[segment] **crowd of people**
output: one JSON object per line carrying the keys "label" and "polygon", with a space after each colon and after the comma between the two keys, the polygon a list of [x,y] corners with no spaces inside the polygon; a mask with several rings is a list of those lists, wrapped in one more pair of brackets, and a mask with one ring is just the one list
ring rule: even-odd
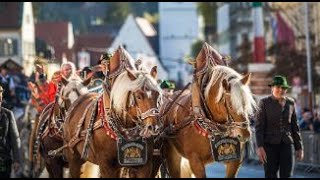
{"label": "crowd of people", "polygon": [[299,126],[302,131],[312,131],[316,133],[320,133],[320,112],[317,107],[315,107],[313,113],[312,113],[310,109],[306,108],[303,109],[300,116],[299,117],[299,121],[298,119]]}

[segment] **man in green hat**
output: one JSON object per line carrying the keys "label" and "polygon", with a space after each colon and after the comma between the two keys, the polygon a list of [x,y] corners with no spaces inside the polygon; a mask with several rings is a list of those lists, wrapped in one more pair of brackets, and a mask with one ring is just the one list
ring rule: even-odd
{"label": "man in green hat", "polygon": [[295,104],[294,100],[286,96],[286,91],[290,88],[285,77],[277,75],[273,79],[269,85],[271,88],[271,95],[260,100],[259,105],[259,109],[256,115],[256,124],[255,124],[257,147],[257,154],[264,167],[266,178],[277,178],[278,171],[280,171],[280,178],[287,178],[292,177],[294,166],[294,149],[297,160],[303,160],[303,151],[302,140],[299,127],[297,123],[297,118],[295,110]]}
{"label": "man in green hat", "polygon": [[165,97],[167,97],[173,94],[175,88],[175,84],[174,83],[169,81],[170,80],[165,80],[160,84],[160,88],[162,88],[164,93]]}
{"label": "man in green hat", "polygon": [[16,173],[19,169],[20,165],[20,153],[21,143],[17,126],[14,116],[12,111],[2,107],[3,95],[2,97],[3,89],[1,85],[0,88],[0,178],[10,178],[11,170],[13,166],[13,168]]}

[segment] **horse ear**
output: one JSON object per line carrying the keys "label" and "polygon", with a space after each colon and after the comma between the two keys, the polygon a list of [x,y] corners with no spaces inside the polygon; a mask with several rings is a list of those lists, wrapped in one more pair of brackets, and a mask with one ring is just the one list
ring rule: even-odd
{"label": "horse ear", "polygon": [[67,79],[62,76],[61,77],[61,81],[64,86],[66,86],[69,82]]}
{"label": "horse ear", "polygon": [[135,76],[134,72],[127,68],[125,68],[130,79],[133,81],[137,79],[136,74]]}
{"label": "horse ear", "polygon": [[248,84],[250,81],[251,77],[251,73],[248,73],[240,80],[243,85],[248,85]]}
{"label": "horse ear", "polygon": [[157,66],[154,66],[151,70],[150,72],[151,76],[155,79],[157,79]]}
{"label": "horse ear", "polygon": [[88,86],[90,84],[92,77],[91,75],[91,77],[86,79],[83,81],[82,80],[82,84],[85,86]]}
{"label": "horse ear", "polygon": [[203,45],[202,48],[198,54],[195,60],[195,62],[191,62],[192,65],[193,63],[195,70],[195,72],[199,72],[200,71],[204,68],[206,64],[206,60],[205,51],[204,52],[205,45]]}
{"label": "horse ear", "polygon": [[223,78],[222,84],[223,88],[229,92],[231,89],[230,85],[225,78],[224,80]]}

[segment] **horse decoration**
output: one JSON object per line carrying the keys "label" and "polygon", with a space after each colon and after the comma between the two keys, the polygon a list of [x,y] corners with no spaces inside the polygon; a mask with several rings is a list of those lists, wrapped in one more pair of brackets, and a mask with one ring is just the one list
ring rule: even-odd
{"label": "horse decoration", "polygon": [[[47,153],[51,150],[55,150],[63,145],[62,129],[66,113],[66,112],[73,102],[77,99],[82,95],[88,93],[87,85],[88,85],[91,79],[87,79],[83,81],[79,76],[73,76],[67,80],[63,76],[61,81],[62,85],[62,88],[60,92],[58,91],[59,94],[55,101],[47,105],[40,115],[36,133],[37,134],[33,149],[33,159],[36,159],[39,152],[45,161],[46,168],[48,171],[50,177],[63,177],[63,168],[66,164],[66,163],[61,155],[49,154]],[[41,172],[42,170],[37,163],[34,169],[34,176],[37,177]],[[32,161],[38,162],[34,160]]]}
{"label": "horse decoration", "polygon": [[[121,71],[110,68],[108,72],[112,72],[109,77],[108,82],[103,84],[103,94],[90,93],[82,97],[75,102],[69,111],[64,126],[64,153],[69,163],[70,173],[73,178],[80,176],[80,167],[86,160],[99,165],[101,177],[122,177],[126,176],[135,177],[149,177],[152,170],[153,137],[159,133],[159,125],[157,119],[158,107],[161,100],[161,90],[157,84],[156,79],[156,69],[152,69],[152,72],[148,73],[136,70],[134,66],[127,66],[127,61],[120,61],[125,64],[117,66],[123,68]],[[117,51],[111,59],[121,55]],[[114,77],[112,73],[120,73]],[[111,63],[109,67],[113,67]],[[90,149],[87,152],[86,148]]]}
{"label": "horse decoration", "polygon": [[[237,150],[236,155],[243,151],[245,142],[250,138],[250,131],[248,118],[254,111],[256,105],[248,86],[250,74],[243,76],[227,66],[221,55],[215,50],[207,44],[205,44],[196,59],[192,88],[183,92],[175,92],[171,97],[172,101],[167,101],[162,105],[160,113],[161,120],[164,124],[167,136],[175,135],[170,138],[165,138],[164,145],[164,152],[169,172],[172,177],[184,177],[187,172],[180,168],[182,159],[185,158],[189,161],[189,165],[183,167],[190,167],[187,170],[189,175],[193,174],[196,178],[206,177],[205,170],[205,165],[215,161],[220,161],[226,163],[226,177],[236,177],[237,173],[242,162],[242,157],[238,156],[233,156],[232,152]],[[222,159],[218,160],[216,151]]]}

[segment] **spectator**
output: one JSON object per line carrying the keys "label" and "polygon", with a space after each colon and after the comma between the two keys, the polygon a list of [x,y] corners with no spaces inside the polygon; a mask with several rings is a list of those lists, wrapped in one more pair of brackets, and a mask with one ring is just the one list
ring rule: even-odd
{"label": "spectator", "polygon": [[0,140],[1,138],[0,145],[0,178],[10,178],[11,170],[13,166],[14,171],[16,172],[19,170],[20,166],[20,153],[21,143],[17,126],[14,116],[12,111],[5,108],[1,107],[2,101],[2,97],[3,89],[0,85]]}
{"label": "spectator", "polygon": [[313,125],[313,120],[312,120],[313,118],[312,113],[310,111],[306,110],[302,115],[302,119],[299,124],[300,130],[303,131],[314,130]]}
{"label": "spectator", "polygon": [[318,111],[315,113],[313,125],[314,131],[316,133],[320,133],[320,112]]}
{"label": "spectator", "polygon": [[8,69],[5,65],[1,67],[0,74],[0,84],[3,88],[3,107],[7,108],[11,110],[13,109],[15,102],[15,88],[16,86],[13,79],[11,75],[8,74]]}

